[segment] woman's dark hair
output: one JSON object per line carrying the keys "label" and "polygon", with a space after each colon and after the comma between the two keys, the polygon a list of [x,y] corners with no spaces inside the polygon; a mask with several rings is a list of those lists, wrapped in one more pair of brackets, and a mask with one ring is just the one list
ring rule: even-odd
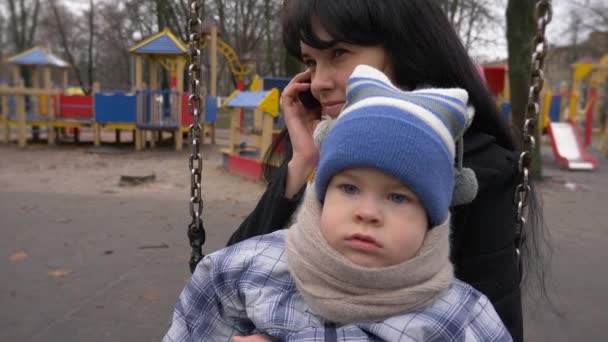
{"label": "woman's dark hair", "polygon": [[[497,107],[477,68],[471,60],[455,31],[437,2],[433,0],[285,0],[282,21],[284,45],[291,55],[300,58],[300,41],[319,49],[329,48],[339,42],[365,46],[382,46],[390,56],[395,76],[394,83],[405,89],[413,89],[420,86],[429,85],[436,87],[461,87],[468,91],[470,104],[475,108],[475,118],[467,133],[483,133],[496,137],[496,143],[504,148],[512,151],[516,149],[509,127],[499,114]],[[535,193],[531,197],[530,213],[531,219],[529,225],[538,225],[530,227],[524,250],[536,254],[525,262],[535,267],[538,248],[544,241],[542,211]],[[283,165],[292,158],[288,132],[284,129],[266,153],[264,174],[268,182],[271,177],[271,160],[276,161],[279,145],[284,144]],[[312,25],[314,18],[333,39],[325,42],[315,35]],[[541,291],[544,295],[544,265],[534,274],[539,275]]]}
{"label": "woman's dark hair", "polygon": [[[283,41],[288,53],[300,59],[300,41],[319,49],[329,48],[339,42],[343,42],[363,46],[383,46],[390,56],[396,78],[393,82],[405,89],[413,89],[419,86],[429,85],[437,87],[461,87],[469,92],[469,101],[476,111],[475,119],[467,133],[483,132],[496,138],[497,144],[509,150],[514,150],[514,143],[508,126],[499,115],[496,105],[478,71],[465,50],[459,38],[440,7],[434,0],[330,0],[285,0],[283,7],[282,26]],[[284,142],[289,145],[288,135],[285,129],[275,140],[264,157],[265,164],[264,173],[266,180],[270,181],[272,164],[276,164],[276,156],[279,146]],[[324,42],[315,35],[312,26],[312,18],[317,18],[323,28],[332,36],[333,40]],[[291,156],[286,149],[284,159],[289,160]]]}

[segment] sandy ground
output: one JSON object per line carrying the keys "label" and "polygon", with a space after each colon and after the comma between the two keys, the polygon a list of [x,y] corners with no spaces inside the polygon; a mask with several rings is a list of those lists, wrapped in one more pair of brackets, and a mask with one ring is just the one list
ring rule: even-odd
{"label": "sandy ground", "polygon": [[[123,143],[119,145],[105,144],[100,148],[96,148],[86,143],[88,136],[83,133],[83,144],[65,143],[51,147],[42,143],[30,144],[23,150],[0,144],[0,187],[6,191],[49,192],[53,193],[90,195],[109,194],[119,197],[146,197],[151,196],[168,199],[183,199],[187,201],[190,192],[190,173],[188,169],[188,157],[191,150],[187,145],[181,153],[173,151],[170,144],[141,152],[134,151],[129,141],[129,135],[123,135]],[[201,151],[204,160],[203,164],[202,185],[204,198],[214,199],[221,198],[247,202],[257,200],[263,190],[263,185],[234,177],[229,177],[224,181],[217,181],[228,174],[221,166],[221,157],[219,150],[227,141],[225,132],[219,132],[218,146],[204,145]],[[121,176],[142,176],[155,174],[156,181],[144,185],[131,187],[119,185]]]}
{"label": "sandy ground", "polygon": [[[92,149],[90,144],[69,144],[52,147],[34,143],[24,149],[0,143],[0,301],[0,341],[158,341],[165,332],[177,297],[188,278],[187,262],[189,251],[185,231],[188,221],[189,172],[187,168],[188,149],[176,153],[168,146],[136,153],[128,143],[119,147],[107,145],[101,150]],[[554,253],[549,288],[556,310],[551,310],[547,304],[527,298],[525,302],[526,337],[530,341],[605,340],[604,326],[608,319],[607,273],[603,271],[608,254],[608,160],[600,158],[600,170],[596,172],[568,172],[558,168],[546,141],[543,146],[544,181],[540,184]],[[203,151],[204,160],[203,187],[207,234],[206,253],[219,249],[254,206],[264,189],[263,185],[236,177],[222,169],[218,148],[205,145]],[[122,187],[118,185],[121,175],[143,175],[156,174],[156,182],[136,187]],[[591,151],[599,157],[596,143]],[[225,137],[217,141],[224,145]]]}

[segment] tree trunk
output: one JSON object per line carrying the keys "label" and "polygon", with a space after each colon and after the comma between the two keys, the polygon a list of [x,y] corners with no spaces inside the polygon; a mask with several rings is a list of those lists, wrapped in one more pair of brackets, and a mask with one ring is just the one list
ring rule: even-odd
{"label": "tree trunk", "polygon": [[[509,0],[506,11],[507,33],[509,78],[511,98],[511,128],[517,142],[521,142],[527,103],[528,99],[531,50],[532,40],[535,34],[534,11],[536,1],[524,0]],[[540,178],[542,173],[540,159],[540,138],[537,129],[536,140],[536,148],[533,154],[532,169],[532,176],[536,178]]]}
{"label": "tree trunk", "polygon": [[93,46],[94,48],[95,28],[95,11],[94,0],[89,0],[90,9],[88,14],[89,24],[89,34],[88,55],[88,59],[87,72],[89,87],[87,92],[84,93],[88,94],[92,93],[93,89],[93,83],[95,82],[94,75],[94,51]]}
{"label": "tree trunk", "polygon": [[79,85],[83,91],[83,92],[88,93],[87,89],[84,85],[80,70],[72,53],[69,44],[68,39],[63,22],[59,13],[58,6],[56,0],[53,0],[49,2],[57,27],[60,38],[66,55],[71,68],[74,72],[76,76]]}

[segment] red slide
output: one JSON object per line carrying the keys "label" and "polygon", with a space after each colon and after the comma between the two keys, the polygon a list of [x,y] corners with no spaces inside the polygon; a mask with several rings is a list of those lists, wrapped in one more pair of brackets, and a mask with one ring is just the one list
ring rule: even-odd
{"label": "red slide", "polygon": [[570,170],[595,170],[599,167],[597,160],[587,152],[581,139],[578,133],[577,128],[572,122],[551,122],[548,129],[554,155],[559,165]]}

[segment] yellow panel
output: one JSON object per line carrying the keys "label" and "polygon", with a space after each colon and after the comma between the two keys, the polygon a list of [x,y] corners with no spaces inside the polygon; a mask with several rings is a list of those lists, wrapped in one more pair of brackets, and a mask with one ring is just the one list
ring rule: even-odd
{"label": "yellow panel", "polygon": [[75,128],[86,127],[90,126],[90,124],[84,123],[75,122],[61,121],[55,121],[50,124],[54,127],[61,128],[59,127],[66,128]]}
{"label": "yellow panel", "polygon": [[257,75],[258,74],[254,75],[253,79],[249,88],[250,91],[263,91],[263,86],[261,78]]}
{"label": "yellow panel", "polygon": [[262,100],[258,106],[258,110],[259,109],[269,114],[274,117],[277,117],[279,112],[279,92],[277,88],[273,88],[266,97]]}
{"label": "yellow panel", "polygon": [[128,124],[124,123],[126,124],[100,124],[100,128],[105,129],[112,129],[131,130],[135,130],[136,128],[135,124]]}
{"label": "yellow panel", "polygon": [[542,96],[542,105],[540,114],[541,118],[541,124],[543,129],[548,127],[550,119],[549,118],[550,105],[552,100],[552,92],[550,91],[545,91]]}
{"label": "yellow panel", "polygon": [[50,123],[47,121],[26,121],[26,124],[29,126],[46,126]]}
{"label": "yellow panel", "polygon": [[574,73],[574,79],[577,80],[581,80],[587,76],[589,72],[593,69],[594,65],[592,64],[584,63],[578,63],[573,67],[575,68]]}

